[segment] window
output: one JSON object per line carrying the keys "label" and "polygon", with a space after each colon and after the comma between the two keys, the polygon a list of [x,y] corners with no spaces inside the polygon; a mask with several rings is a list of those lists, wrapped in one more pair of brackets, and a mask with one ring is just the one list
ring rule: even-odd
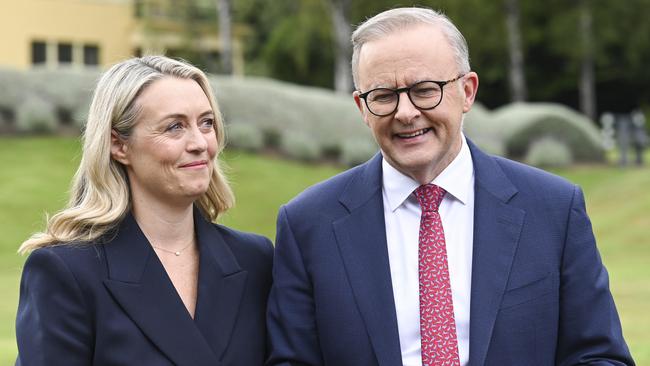
{"label": "window", "polygon": [[58,62],[61,64],[67,64],[72,63],[72,45],[68,43],[59,43],[58,46]]}
{"label": "window", "polygon": [[32,44],[32,64],[34,65],[38,65],[46,63],[46,44],[45,42],[37,41],[33,41]]}
{"label": "window", "polygon": [[99,50],[98,46],[94,45],[84,45],[83,49],[83,53],[84,65],[91,66],[95,66],[99,64]]}

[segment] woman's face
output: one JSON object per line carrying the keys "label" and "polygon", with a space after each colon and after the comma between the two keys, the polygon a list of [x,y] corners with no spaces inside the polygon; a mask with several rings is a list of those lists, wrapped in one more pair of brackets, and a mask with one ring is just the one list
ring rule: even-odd
{"label": "woman's face", "polygon": [[217,151],[217,140],[214,126],[215,116],[207,97],[195,80],[166,77],[154,82],[144,89],[135,102],[141,109],[140,115],[128,140],[123,142],[113,135],[113,157],[125,165],[129,179],[133,200],[143,204],[161,203],[165,205],[183,205],[191,203],[207,191],[213,168],[213,160]]}

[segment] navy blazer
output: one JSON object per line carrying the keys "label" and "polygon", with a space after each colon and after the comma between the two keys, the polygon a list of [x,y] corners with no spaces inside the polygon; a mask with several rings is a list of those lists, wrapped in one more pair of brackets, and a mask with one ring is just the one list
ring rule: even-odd
{"label": "navy blazer", "polygon": [[[474,241],[471,282],[469,365],[519,366],[524,365],[634,365],[623,338],[620,323],[608,285],[608,276],[597,251],[581,190],[563,179],[533,168],[501,158],[486,155],[469,142],[475,173]],[[274,281],[269,299],[268,324],[271,355],[267,365],[395,366],[402,362],[386,240],[382,192],[381,154],[368,162],[309,189],[280,209],[273,272]]]}
{"label": "navy blazer", "polygon": [[32,252],[24,265],[16,325],[16,331],[19,354],[16,364],[24,366],[80,365],[113,366],[122,365],[247,366],[262,365],[266,356],[265,311],[271,282],[272,246],[269,240],[261,236],[240,232],[206,221],[195,208],[195,229],[200,252],[197,300],[194,319],[190,316],[162,265],[131,214],[126,217],[113,237],[103,242],[42,248]]}

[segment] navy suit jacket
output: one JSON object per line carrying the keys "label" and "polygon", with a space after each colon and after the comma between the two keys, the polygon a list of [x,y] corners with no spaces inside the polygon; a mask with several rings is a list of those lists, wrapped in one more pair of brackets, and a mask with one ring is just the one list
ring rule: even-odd
{"label": "navy suit jacket", "polygon": [[[622,336],[620,323],[608,285],[608,276],[599,256],[581,190],[563,179],[533,168],[501,158],[486,155],[469,142],[475,170],[475,207],[470,316],[469,365],[624,365],[634,364]],[[273,272],[274,282],[269,300],[268,325],[271,353],[268,365],[393,366],[402,364],[386,240],[382,192],[381,154],[368,162],[309,189],[280,209]]]}
{"label": "navy suit jacket", "polygon": [[247,366],[262,365],[266,356],[265,315],[268,293],[271,284],[272,246],[269,240],[257,235],[243,233],[206,221],[195,208],[195,229],[200,252],[197,301],[194,319],[190,316],[162,265],[130,213],[120,225],[116,235],[101,243],[57,246],[35,250],[28,258],[23,269],[16,329],[19,354],[16,365],[29,366],[124,365]]}

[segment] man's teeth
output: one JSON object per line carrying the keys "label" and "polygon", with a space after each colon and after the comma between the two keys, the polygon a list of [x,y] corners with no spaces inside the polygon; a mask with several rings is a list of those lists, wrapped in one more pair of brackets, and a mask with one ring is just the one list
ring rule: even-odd
{"label": "man's teeth", "polygon": [[429,128],[425,128],[408,134],[396,134],[401,138],[410,138],[422,135],[430,130]]}

